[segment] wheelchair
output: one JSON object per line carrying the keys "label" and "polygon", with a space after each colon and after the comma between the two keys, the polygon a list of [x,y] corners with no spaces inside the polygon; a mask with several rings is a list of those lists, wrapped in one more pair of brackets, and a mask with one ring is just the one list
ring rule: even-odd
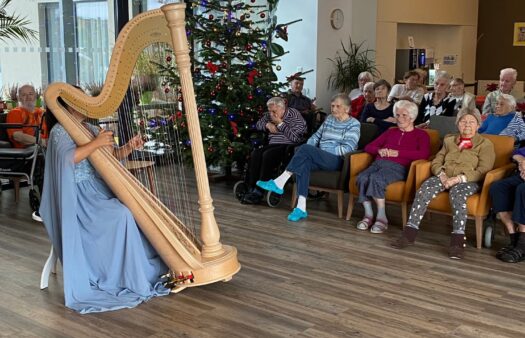
{"label": "wheelchair", "polygon": [[[14,178],[21,178],[26,181],[29,186],[29,201],[32,211],[38,211],[40,204],[40,194],[43,183],[44,159],[44,152],[40,144],[40,130],[41,126],[35,125],[29,125],[6,123],[0,123],[0,177],[11,180]],[[8,129],[19,129],[28,127],[33,128],[36,136],[36,144],[23,148],[14,148],[9,140],[7,132]],[[38,185],[39,191],[35,189]]]}
{"label": "wheelchair", "polygon": [[[243,179],[235,183],[233,188],[233,192],[234,196],[237,200],[242,201],[244,197],[249,191],[249,187],[246,181],[249,174],[248,170],[246,167],[249,162],[249,158],[244,169]],[[269,191],[265,191],[262,199],[268,206],[273,208],[278,206],[282,200],[284,196]],[[290,144],[286,149],[285,160],[279,164],[279,166],[275,168],[275,173],[276,175],[286,167],[286,165],[292,157],[296,147],[299,145],[295,144]]]}

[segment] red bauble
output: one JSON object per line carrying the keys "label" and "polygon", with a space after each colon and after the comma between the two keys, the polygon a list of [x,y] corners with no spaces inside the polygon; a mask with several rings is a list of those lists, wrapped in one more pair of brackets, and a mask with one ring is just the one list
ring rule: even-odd
{"label": "red bauble", "polygon": [[172,57],[168,55],[166,58],[167,63],[168,62],[171,62],[172,61]]}
{"label": "red bauble", "polygon": [[166,94],[170,92],[170,88],[168,87],[167,86],[164,90],[164,91]]}
{"label": "red bauble", "polygon": [[216,96],[216,92],[215,91],[211,91],[210,94],[212,97]]}
{"label": "red bauble", "polygon": [[249,94],[248,97],[249,100],[252,100],[253,99],[253,95],[251,94]]}
{"label": "red bauble", "polygon": [[240,21],[244,21],[245,19],[245,15],[241,15],[240,17]]}
{"label": "red bauble", "polygon": [[213,20],[214,19],[214,15],[212,14],[209,15],[209,20]]}
{"label": "red bauble", "polygon": [[198,107],[198,112],[203,112],[204,108],[201,106]]}
{"label": "red bauble", "polygon": [[214,148],[211,146],[208,147],[208,152],[211,152],[209,153],[214,152]]}
{"label": "red bauble", "polygon": [[260,16],[260,17],[264,19],[266,16],[266,14],[265,13],[261,13]]}
{"label": "red bauble", "polygon": [[245,47],[246,50],[249,51],[252,49],[252,45],[251,44],[247,44]]}
{"label": "red bauble", "polygon": [[210,40],[206,40],[205,42],[205,46],[208,47],[212,46],[211,45],[211,41]]}

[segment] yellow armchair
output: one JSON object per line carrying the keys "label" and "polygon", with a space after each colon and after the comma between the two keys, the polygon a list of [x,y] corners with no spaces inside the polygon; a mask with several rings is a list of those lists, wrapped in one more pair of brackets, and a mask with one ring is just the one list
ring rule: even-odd
{"label": "yellow armchair", "polygon": [[[402,210],[402,219],[403,225],[406,224],[408,217],[408,203],[413,200],[415,193],[416,166],[421,163],[428,162],[425,160],[418,160],[411,163],[406,181],[398,181],[388,185],[385,194],[385,199],[387,203],[400,205]],[[357,175],[370,166],[374,159],[373,156],[367,153],[352,154],[350,161],[352,164],[350,168],[350,175],[349,188],[350,194],[347,210],[346,220],[350,220],[355,202],[355,198],[359,195],[357,184]],[[439,134],[436,130],[426,129],[425,131],[430,135],[431,155],[435,155],[439,149],[440,145],[440,139]]]}
{"label": "yellow armchair", "polygon": [[[515,166],[511,161],[511,158],[514,147],[514,139],[508,136],[504,136],[483,134],[482,136],[493,142],[496,155],[495,163],[492,170],[487,173],[483,182],[480,192],[471,196],[467,200],[467,214],[469,219],[474,219],[476,228],[476,247],[481,249],[482,240],[483,222],[484,218],[488,215],[491,207],[491,202],[489,196],[489,190],[492,183],[506,177],[514,170]],[[429,212],[451,215],[451,209],[449,199],[448,190],[437,195],[430,203],[427,210]],[[420,188],[423,182],[427,179],[432,176],[430,161],[421,161],[416,168],[416,175],[415,184],[416,190]]]}

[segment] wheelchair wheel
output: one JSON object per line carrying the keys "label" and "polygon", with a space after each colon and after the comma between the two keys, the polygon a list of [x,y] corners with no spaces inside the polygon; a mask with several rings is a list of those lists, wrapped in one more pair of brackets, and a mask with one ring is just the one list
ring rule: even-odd
{"label": "wheelchair wheel", "polygon": [[485,226],[484,235],[484,246],[487,248],[491,248],[493,239],[494,239],[495,230],[493,224],[488,224]]}
{"label": "wheelchair wheel", "polygon": [[234,195],[237,200],[241,201],[248,190],[248,188],[247,184],[243,181],[237,181],[239,182],[235,183],[233,190]]}
{"label": "wheelchair wheel", "polygon": [[38,211],[40,204],[40,197],[38,193],[35,189],[30,189],[29,194],[29,202],[32,210],[34,211]]}
{"label": "wheelchair wheel", "polygon": [[271,192],[267,192],[265,198],[266,202],[268,206],[273,208],[278,206],[280,203],[283,197],[284,196]]}

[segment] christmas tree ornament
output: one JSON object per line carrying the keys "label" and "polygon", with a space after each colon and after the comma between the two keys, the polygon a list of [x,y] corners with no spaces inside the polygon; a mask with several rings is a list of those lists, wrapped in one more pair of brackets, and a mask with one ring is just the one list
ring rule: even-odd
{"label": "christmas tree ornament", "polygon": [[264,13],[260,13],[260,18],[263,18],[263,20],[266,16],[266,14]]}
{"label": "christmas tree ornament", "polygon": [[214,15],[212,14],[211,14],[208,16],[209,20],[213,20],[214,19]]}
{"label": "christmas tree ornament", "polygon": [[280,71],[282,68],[280,65],[277,65],[276,68],[276,70]]}

